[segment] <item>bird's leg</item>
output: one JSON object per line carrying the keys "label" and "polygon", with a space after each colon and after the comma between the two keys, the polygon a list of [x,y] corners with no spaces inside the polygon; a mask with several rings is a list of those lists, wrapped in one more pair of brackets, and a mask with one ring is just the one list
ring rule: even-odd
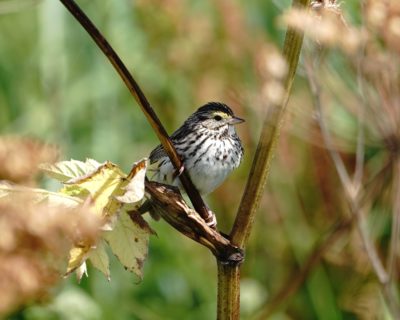
{"label": "bird's leg", "polygon": [[217,225],[217,220],[215,215],[211,209],[209,208],[207,204],[206,203],[207,208],[207,212],[208,214],[206,218],[205,216],[205,221],[208,227],[215,229]]}
{"label": "bird's leg", "polygon": [[178,177],[182,174],[185,169],[184,165],[182,164],[178,171],[177,175]]}
{"label": "bird's leg", "polygon": [[[204,219],[207,225],[208,226],[215,229],[217,224],[216,216],[215,215],[211,209],[209,208],[207,204],[205,204],[207,208],[207,217]],[[173,175],[173,179],[175,179],[181,175],[185,169],[184,165],[182,164],[178,171],[176,169]]]}
{"label": "bird's leg", "polygon": [[173,180],[181,175],[185,169],[184,164],[183,166],[183,163],[179,169],[174,171],[173,176]]}

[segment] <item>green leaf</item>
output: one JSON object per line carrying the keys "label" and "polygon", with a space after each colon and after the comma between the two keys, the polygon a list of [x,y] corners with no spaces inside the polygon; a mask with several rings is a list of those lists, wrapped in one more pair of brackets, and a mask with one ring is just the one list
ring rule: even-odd
{"label": "green leaf", "polygon": [[121,211],[119,218],[112,231],[105,232],[104,237],[114,254],[126,269],[132,272],[142,279],[142,272],[144,260],[146,259],[148,252],[149,235],[154,233],[139,213],[131,213],[132,219],[126,211]]}
{"label": "green leaf", "polygon": [[102,165],[102,164],[92,159],[88,159],[84,162],[77,160],[72,159],[69,161],[65,161],[59,162],[55,164],[43,164],[39,166],[41,170],[51,177],[61,182],[66,182],[71,179],[86,175],[95,170]]}
{"label": "green leaf", "polygon": [[109,258],[106,251],[105,245],[103,241],[99,241],[95,249],[91,250],[89,254],[88,259],[94,267],[103,273],[110,282]]}

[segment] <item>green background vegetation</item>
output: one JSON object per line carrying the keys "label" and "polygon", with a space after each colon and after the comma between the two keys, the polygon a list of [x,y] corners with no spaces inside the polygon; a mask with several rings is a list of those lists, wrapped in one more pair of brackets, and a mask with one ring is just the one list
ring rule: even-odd
{"label": "green background vegetation", "polygon": [[[229,232],[244,187],[266,106],[261,91],[266,80],[262,74],[262,61],[272,46],[282,47],[284,32],[277,19],[289,5],[291,1],[239,1],[119,0],[93,1],[83,0],[78,2],[107,38],[136,78],[169,132],[173,131],[199,106],[209,101],[225,101],[247,122],[238,129],[244,143],[246,156],[243,165],[207,201],[217,214],[221,231]],[[106,59],[83,30],[58,1],[50,0],[36,1],[0,1],[0,133],[34,136],[61,147],[63,158],[109,160],[118,164],[127,171],[133,163],[147,155],[159,143],[140,110]],[[242,271],[242,315],[245,320],[272,300],[281,289],[288,291],[293,283],[287,279],[295,277],[309,257],[314,246],[344,214],[343,192],[312,116],[312,103],[302,67],[300,67],[287,119],[272,168],[272,172],[250,241]],[[64,281],[42,305],[29,306],[13,316],[18,319],[214,319],[216,306],[216,262],[207,250],[179,234],[163,221],[150,221],[158,236],[152,237],[142,283],[113,260],[110,283],[97,271],[89,268],[89,276],[78,285],[73,277]],[[311,271],[296,293],[281,304],[271,319],[353,319],[377,312],[381,305],[381,296],[355,232],[343,234],[325,253],[324,258]],[[350,66],[339,52],[328,54],[329,63],[326,72],[334,72],[329,78],[328,121],[349,167],[353,166],[357,121],[350,108],[356,104],[350,92],[357,85]],[[384,247],[390,232],[390,216],[388,203],[377,201],[371,220],[373,237]],[[378,170],[385,156],[379,137],[367,132],[366,154],[371,163],[367,170]],[[359,19],[357,1],[348,1],[342,5],[347,18],[357,23]]]}

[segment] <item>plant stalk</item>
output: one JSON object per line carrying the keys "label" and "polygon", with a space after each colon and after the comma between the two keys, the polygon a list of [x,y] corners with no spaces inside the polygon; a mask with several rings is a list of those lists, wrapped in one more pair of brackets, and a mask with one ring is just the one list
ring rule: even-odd
{"label": "plant stalk", "polygon": [[[178,173],[183,168],[183,163],[167,133],[161,122],[143,92],[113,48],[87,16],[73,0],[59,0],[68,10],[88,33],[97,45],[109,60],[126,85],[132,95],[140,107],[156,134]],[[185,170],[179,176],[185,190],[195,209],[206,222],[209,222],[212,218],[201,196]]]}
{"label": "plant stalk", "polygon": [[[247,182],[230,236],[232,243],[244,250],[246,242],[250,234],[254,221],[256,211],[258,210],[270,169],[271,162],[275,151],[287,104],[298,63],[304,34],[289,27],[286,33],[283,51],[283,55],[286,60],[288,67],[288,72],[285,79],[285,95],[280,104],[275,105],[270,108],[264,120],[261,133],[255,155]],[[217,318],[221,320],[234,320],[239,319],[240,313],[240,265],[223,265],[217,260],[218,268],[218,305]],[[307,7],[309,4],[309,0],[293,0],[292,7]]]}
{"label": "plant stalk", "polygon": [[220,320],[230,319],[231,320],[240,318],[240,269],[238,265],[232,267],[232,266],[227,264],[223,264],[217,259],[218,275],[218,295],[217,299],[218,303],[217,308],[217,319]]}

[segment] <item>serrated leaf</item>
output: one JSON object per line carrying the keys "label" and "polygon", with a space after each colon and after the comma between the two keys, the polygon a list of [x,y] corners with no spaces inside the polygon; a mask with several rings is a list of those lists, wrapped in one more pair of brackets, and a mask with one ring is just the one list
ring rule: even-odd
{"label": "serrated leaf", "polygon": [[95,209],[98,215],[104,218],[110,218],[118,212],[122,206],[121,200],[117,200],[122,196],[122,200],[136,202],[140,201],[144,195],[144,182],[146,167],[146,160],[142,160],[134,165],[128,177],[114,164],[108,161],[103,164],[94,171],[86,175],[68,180],[67,185],[62,191],[70,195],[82,197],[86,197],[85,190],[91,194]]}
{"label": "serrated leaf", "polygon": [[136,203],[141,200],[144,196],[145,188],[144,184],[146,171],[147,167],[147,161],[144,159],[139,162],[135,163],[131,171],[130,176],[133,176],[129,182],[126,186],[122,188],[125,192],[122,196],[117,196],[116,199],[121,202],[128,204]]}
{"label": "serrated leaf", "polygon": [[95,249],[92,249],[89,254],[88,259],[94,267],[104,274],[109,282],[110,280],[109,259],[108,255],[106,251],[105,245],[103,241],[99,241]]}
{"label": "serrated leaf", "polygon": [[[150,228],[140,215],[136,216],[133,221],[125,211],[117,215],[124,204],[121,202],[136,203],[144,197],[144,184],[146,168],[146,159],[135,164],[127,177],[116,165],[108,161],[100,164],[93,160],[83,162],[75,160],[61,162],[54,165],[49,165],[42,168],[45,172],[63,182],[66,186],[60,191],[67,195],[90,200],[96,214],[104,219],[103,229],[113,229],[104,233],[104,238],[125,268],[133,272],[141,279],[143,262],[147,255],[149,234],[152,232]],[[109,261],[103,243],[99,242],[95,249],[84,245],[71,249],[67,270],[67,274],[76,271],[79,279],[83,276],[85,268],[85,262],[88,258],[95,268],[99,269],[108,279],[110,278]]]}
{"label": "serrated leaf", "polygon": [[132,272],[142,279],[142,272],[144,260],[146,259],[148,252],[149,235],[151,234],[151,230],[146,221],[138,213],[134,221],[130,217],[127,212],[122,211],[118,220],[112,231],[104,233],[104,238],[109,245],[114,255],[116,256],[126,269]]}
{"label": "serrated leaf", "polygon": [[84,162],[77,160],[72,159],[69,161],[62,161],[55,164],[44,164],[40,165],[40,169],[44,172],[49,176],[61,182],[65,182],[71,179],[86,175],[95,170],[102,165],[102,164],[92,159],[88,159]]}
{"label": "serrated leaf", "polygon": [[121,196],[124,192],[123,187],[127,185],[129,181],[126,179],[126,175],[119,169],[119,167],[112,163],[107,161],[99,167],[93,172],[68,181],[68,185],[61,191],[68,194],[83,197],[87,196],[86,190],[91,195],[96,214],[103,218],[109,218],[118,212],[122,205],[122,204],[115,199],[116,196]]}

